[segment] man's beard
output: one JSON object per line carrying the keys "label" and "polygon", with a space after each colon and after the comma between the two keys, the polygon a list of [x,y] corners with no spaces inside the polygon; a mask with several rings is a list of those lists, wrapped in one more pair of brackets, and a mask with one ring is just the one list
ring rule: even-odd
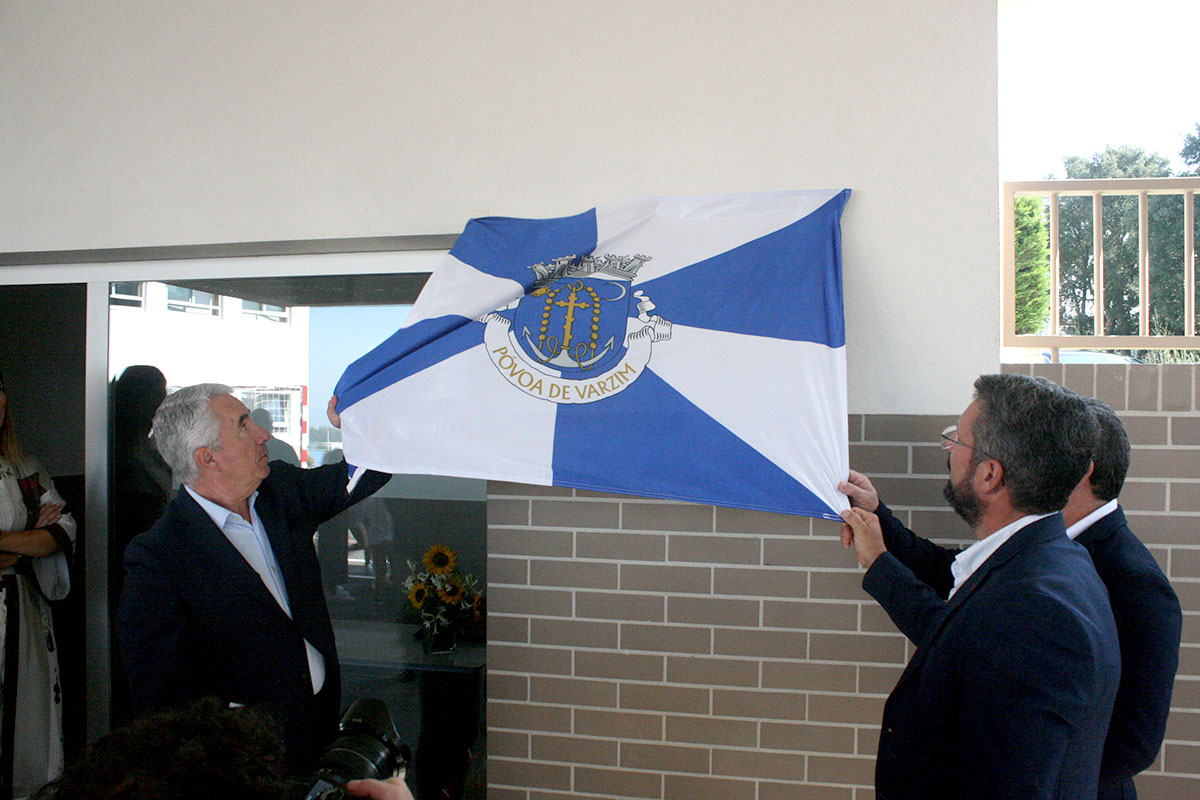
{"label": "man's beard", "polygon": [[979,496],[974,490],[971,481],[976,470],[972,469],[971,474],[965,477],[957,487],[948,477],[943,489],[943,494],[950,507],[974,530],[982,515],[982,506]]}

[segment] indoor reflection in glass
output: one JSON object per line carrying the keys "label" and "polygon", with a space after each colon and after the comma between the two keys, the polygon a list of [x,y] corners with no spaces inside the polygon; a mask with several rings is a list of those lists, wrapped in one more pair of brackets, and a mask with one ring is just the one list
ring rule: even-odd
{"label": "indoor reflection in glass", "polygon": [[[229,384],[260,426],[271,433],[270,457],[310,468],[342,458],[340,431],[328,423],[324,409],[344,368],[402,327],[411,306],[394,302],[398,293],[411,303],[418,287],[410,276],[398,276],[390,305],[356,305],[360,298],[345,296],[346,276],[304,280],[302,293],[286,279],[273,279],[268,287],[256,280],[189,281],[187,286],[151,282],[110,285],[110,379],[114,381],[112,416],[114,421],[111,554],[115,563],[129,538],[153,524],[154,519],[132,519],[133,486],[156,486],[163,496],[143,507],[155,519],[175,490],[168,471],[158,470],[148,424],[134,423],[115,391],[117,378],[148,368],[162,374],[165,391],[203,381]],[[427,476],[397,475],[378,495],[321,525],[314,538],[325,594],[338,642],[343,681],[343,706],[362,696],[378,697],[389,703],[402,735],[416,745],[423,731],[420,693],[447,664],[471,683],[461,692],[481,708],[485,637],[482,622],[462,632],[458,651],[444,665],[425,665],[415,618],[403,585],[409,566],[435,544],[454,548],[464,568],[486,584],[486,482]],[[483,796],[482,768],[476,762],[470,774],[442,775],[448,763],[466,763],[430,745],[426,735],[424,759],[418,754],[416,776],[427,788],[453,786],[457,796]],[[485,727],[480,710],[477,735],[463,745],[481,754]],[[114,692],[114,712],[121,718],[124,693]],[[130,481],[131,468],[147,467],[141,481]],[[370,300],[378,301],[380,276],[374,276]],[[336,306],[321,306],[322,297],[337,295]],[[328,293],[313,284],[328,279]],[[112,604],[116,604],[119,580],[113,585]]]}

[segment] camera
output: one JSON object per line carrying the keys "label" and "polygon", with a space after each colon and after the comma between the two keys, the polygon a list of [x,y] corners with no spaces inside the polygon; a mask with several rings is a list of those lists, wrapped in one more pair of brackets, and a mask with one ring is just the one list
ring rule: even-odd
{"label": "camera", "polygon": [[386,704],[376,699],[365,698],[354,701],[342,716],[337,737],[327,746],[318,759],[316,772],[302,785],[308,789],[304,794],[292,793],[293,797],[302,797],[306,800],[341,800],[347,796],[342,788],[349,780],[368,779],[384,780],[394,777],[405,777],[411,762],[411,752],[398,733]]}

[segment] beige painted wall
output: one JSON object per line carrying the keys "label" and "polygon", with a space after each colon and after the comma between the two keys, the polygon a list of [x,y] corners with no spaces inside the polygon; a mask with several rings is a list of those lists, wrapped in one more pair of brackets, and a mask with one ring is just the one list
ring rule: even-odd
{"label": "beige painted wall", "polygon": [[471,215],[556,216],[632,196],[849,186],[855,191],[843,221],[851,412],[956,413],[965,405],[973,376],[996,368],[998,344],[996,7],[992,2],[857,0],[654,2],[616,0],[406,3],[387,0],[227,3],[148,0],[134,4],[13,0],[0,4],[0,220],[0,252],[458,232]]}

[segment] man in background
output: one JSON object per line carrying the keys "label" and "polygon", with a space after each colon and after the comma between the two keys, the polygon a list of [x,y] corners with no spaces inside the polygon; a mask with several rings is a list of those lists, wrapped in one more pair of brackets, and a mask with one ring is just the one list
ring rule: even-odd
{"label": "man in background", "polygon": [[1101,764],[1099,800],[1133,800],[1137,795],[1132,777],[1154,763],[1164,737],[1180,647],[1182,618],[1179,600],[1153,556],[1130,530],[1118,500],[1130,462],[1130,445],[1123,424],[1111,408],[1097,399],[1084,399],[1100,429],[1092,454],[1092,468],[1071,494],[1063,513],[1068,536],[1086,548],[1108,591],[1120,641],[1121,677]]}

